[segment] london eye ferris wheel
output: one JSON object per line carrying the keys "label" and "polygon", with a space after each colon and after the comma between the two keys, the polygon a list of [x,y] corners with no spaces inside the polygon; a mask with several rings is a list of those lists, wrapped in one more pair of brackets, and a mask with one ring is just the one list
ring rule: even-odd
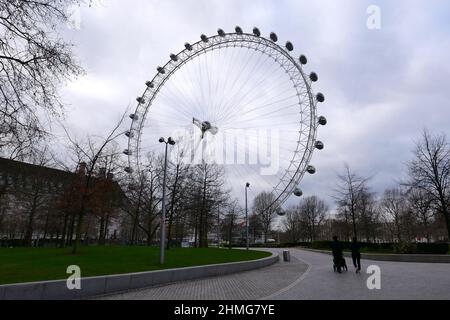
{"label": "london eye ferris wheel", "polygon": [[215,155],[220,154],[220,161],[213,160],[223,166],[227,185],[237,195],[246,181],[252,181],[253,191],[264,191],[272,193],[272,203],[268,206],[278,210],[291,194],[301,197],[300,181],[306,172],[314,174],[316,170],[310,163],[314,149],[324,149],[324,144],[316,138],[318,126],[327,124],[326,118],[317,114],[317,105],[325,100],[323,93],[313,94],[312,83],[319,80],[315,72],[307,73],[304,69],[308,59],[303,55],[294,56],[294,45],[289,41],[283,46],[278,43],[278,36],[272,32],[266,39],[256,27],[251,33],[247,33],[237,26],[233,32],[227,33],[220,28],[214,36],[201,35],[200,40],[194,43],[185,43],[184,49],[175,54],[171,54],[167,63],[158,67],[153,78],[147,82],[144,92],[138,97],[135,112],[130,115],[131,125],[127,132],[128,148],[123,152],[128,155],[128,166],[125,170],[132,175],[138,172],[143,159],[148,153],[161,150],[158,141],[159,137],[172,136],[177,142],[177,152],[184,155],[183,161],[192,162],[193,155],[186,151],[203,148],[201,159],[205,162],[205,149],[215,150]]}

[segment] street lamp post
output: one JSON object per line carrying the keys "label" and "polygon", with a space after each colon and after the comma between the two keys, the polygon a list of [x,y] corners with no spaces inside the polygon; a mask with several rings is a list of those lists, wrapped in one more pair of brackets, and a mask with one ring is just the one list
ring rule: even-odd
{"label": "street lamp post", "polygon": [[217,238],[218,248],[220,248],[220,208],[218,204],[217,213]]}
{"label": "street lamp post", "polygon": [[160,143],[165,143],[165,158],[164,163],[163,186],[162,209],[161,222],[160,243],[160,264],[164,264],[165,256],[164,257],[165,251],[165,230],[166,208],[166,186],[167,164],[167,157],[168,145],[174,145],[175,141],[170,137],[166,141],[162,136],[159,140]]}
{"label": "street lamp post", "polygon": [[246,228],[246,250],[249,250],[249,236],[248,232],[249,230],[248,217],[248,213],[247,196],[247,189],[249,188],[250,184],[251,183],[247,182],[245,188],[245,210]]}

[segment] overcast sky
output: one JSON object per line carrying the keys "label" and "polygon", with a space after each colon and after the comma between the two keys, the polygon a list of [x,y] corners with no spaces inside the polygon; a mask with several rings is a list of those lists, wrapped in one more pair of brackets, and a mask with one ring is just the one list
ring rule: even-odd
{"label": "overcast sky", "polygon": [[[326,102],[319,105],[319,113],[327,117],[329,125],[319,128],[318,138],[325,143],[325,150],[314,152],[312,162],[318,170],[314,176],[307,175],[300,184],[306,195],[317,194],[332,204],[332,189],[336,181],[336,173],[342,170],[345,162],[360,175],[373,176],[371,186],[377,193],[393,185],[405,172],[405,163],[411,156],[411,151],[423,128],[450,136],[450,107],[447,96],[450,89],[450,21],[450,3],[446,1],[389,1],[335,0],[325,1],[275,0],[271,1],[191,0],[103,0],[90,7],[81,7],[81,29],[65,29],[64,36],[76,46],[75,53],[88,74],[69,84],[62,92],[67,108],[67,121],[73,132],[99,134],[109,129],[128,105],[135,105],[135,98],[144,91],[144,82],[154,76],[156,66],[167,62],[169,53],[180,51],[186,41],[193,42],[198,41],[200,34],[214,35],[219,27],[231,32],[237,24],[249,32],[256,25],[266,37],[272,31],[276,32],[281,42],[292,41],[295,47],[295,54],[304,53],[309,59],[307,70],[318,72],[319,80],[313,87],[326,95]],[[369,5],[377,5],[381,10],[381,30],[368,30],[366,23],[369,16],[366,11]]]}

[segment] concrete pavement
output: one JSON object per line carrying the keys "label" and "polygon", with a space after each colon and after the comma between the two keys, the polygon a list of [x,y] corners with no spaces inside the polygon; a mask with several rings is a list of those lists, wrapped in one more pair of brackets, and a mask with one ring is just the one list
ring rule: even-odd
{"label": "concrete pavement", "polygon": [[236,300],[259,299],[266,297],[287,287],[299,279],[309,266],[294,257],[289,263],[281,261],[270,266],[259,269],[227,275],[196,280],[180,282],[172,284],[144,289],[130,291],[118,294],[100,297],[100,299],[127,299],[140,300],[144,299],[159,300],[205,300],[209,299],[220,300]]}
{"label": "concrete pavement", "polygon": [[[362,269],[360,274],[356,274],[351,259],[345,258],[350,271],[339,274],[332,271],[332,259],[330,255],[293,249],[290,254],[312,265],[309,272],[299,284],[281,294],[277,295],[272,299],[291,300],[297,300],[318,299],[322,300],[355,299],[385,299],[389,300],[402,299],[450,299],[450,264],[441,263],[416,263],[361,260]],[[369,290],[366,283],[369,276],[366,272],[369,265],[378,265],[381,272],[381,289]]]}
{"label": "concrete pavement", "polygon": [[[271,299],[275,300],[340,299],[450,299],[450,265],[435,263],[415,263],[362,260],[362,273],[357,275],[350,259],[346,258],[349,271],[341,274],[334,273],[332,267],[332,260],[330,255],[296,249],[291,249],[291,262],[280,262],[265,268],[229,275],[176,283],[159,287],[154,287],[101,297],[103,299],[187,299],[192,300],[213,299],[222,300]],[[368,265],[376,265],[380,267],[381,273],[381,289],[369,290],[366,283],[369,276],[366,272]],[[264,249],[270,251],[282,252],[282,249]]]}

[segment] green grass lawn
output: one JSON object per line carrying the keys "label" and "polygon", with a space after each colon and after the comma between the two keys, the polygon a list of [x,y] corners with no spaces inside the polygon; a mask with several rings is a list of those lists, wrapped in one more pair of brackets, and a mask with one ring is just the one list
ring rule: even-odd
{"label": "green grass lawn", "polygon": [[57,248],[0,248],[0,284],[5,284],[46,280],[64,279],[68,277],[66,270],[69,265],[80,265],[82,277],[148,271],[162,269],[232,262],[258,259],[269,256],[271,253],[259,251],[234,250],[215,248],[174,248],[166,251],[166,262],[163,267],[159,263],[159,248],[138,246],[93,246],[81,248],[78,254],[72,256],[70,248],[61,249]]}

